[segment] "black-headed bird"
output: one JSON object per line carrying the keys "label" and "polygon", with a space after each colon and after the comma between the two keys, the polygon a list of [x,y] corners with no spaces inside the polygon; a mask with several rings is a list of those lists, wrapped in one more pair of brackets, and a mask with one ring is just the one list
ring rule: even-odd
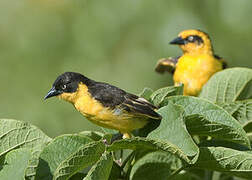
{"label": "black-headed bird", "polygon": [[86,77],[81,74],[73,72],[66,72],[57,77],[57,78],[53,84],[51,89],[45,97],[45,99],[56,96],[66,101],[71,103],[79,112],[89,120],[94,123],[100,126],[107,128],[119,130],[123,134],[123,138],[130,138],[131,134],[130,133],[134,130],[142,128],[149,122],[155,119],[161,120],[162,117],[155,111],[156,107],[143,98],[137,96],[132,94],[128,93],[121,89],[106,83],[97,82]]}
{"label": "black-headed bird", "polygon": [[182,49],[184,55],[174,58],[170,57],[161,59],[158,62],[155,70],[160,73],[167,71],[173,74],[173,78],[175,85],[184,84],[184,95],[188,95],[197,96],[201,90],[203,86],[209,79],[213,74],[224,69],[227,65],[223,59],[216,55],[214,53],[210,38],[209,38],[208,34],[202,31],[198,30],[186,30],[179,33],[178,37],[171,41],[170,44],[177,45]]}

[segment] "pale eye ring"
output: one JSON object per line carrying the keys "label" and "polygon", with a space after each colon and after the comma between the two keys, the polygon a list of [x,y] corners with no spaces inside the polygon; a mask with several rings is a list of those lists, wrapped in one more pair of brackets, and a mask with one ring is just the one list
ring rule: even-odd
{"label": "pale eye ring", "polygon": [[66,89],[66,88],[67,87],[65,83],[63,86],[62,84],[62,88],[63,90]]}
{"label": "pale eye ring", "polygon": [[194,39],[194,37],[193,36],[189,36],[188,38],[189,39],[187,40],[192,42]]}

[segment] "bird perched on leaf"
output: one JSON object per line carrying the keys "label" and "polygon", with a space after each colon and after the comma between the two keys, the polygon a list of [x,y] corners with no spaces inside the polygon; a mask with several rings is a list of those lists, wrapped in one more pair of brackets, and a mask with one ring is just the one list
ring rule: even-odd
{"label": "bird perched on leaf", "polygon": [[149,122],[155,119],[161,120],[161,116],[155,111],[156,107],[143,98],[141,98],[135,95],[128,93],[121,89],[106,83],[97,82],[86,77],[81,74],[73,72],[66,72],[57,77],[57,78],[53,84],[51,89],[45,97],[45,99],[55,96],[60,98],[73,104],[76,109],[84,116],[89,120],[94,123],[100,126],[107,128],[119,130],[123,135],[124,138],[128,138],[131,136],[130,132],[136,129],[139,129],[143,127]]}
{"label": "bird perched on leaf", "polygon": [[201,90],[203,86],[209,79],[213,74],[227,67],[227,65],[223,59],[216,55],[214,53],[210,38],[209,38],[208,34],[199,30],[186,30],[179,33],[178,37],[171,41],[170,44],[177,45],[182,49],[184,55],[174,58],[172,57],[160,59],[158,62],[155,70],[160,73],[167,71],[173,74],[173,78],[175,85],[184,84],[184,95],[191,95],[196,96]]}

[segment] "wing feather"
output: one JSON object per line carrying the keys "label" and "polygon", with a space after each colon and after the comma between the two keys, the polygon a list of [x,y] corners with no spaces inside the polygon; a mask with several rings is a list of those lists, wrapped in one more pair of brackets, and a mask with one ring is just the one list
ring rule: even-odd
{"label": "wing feather", "polygon": [[130,96],[126,96],[126,98],[122,105],[127,111],[133,113],[147,117],[151,118],[152,119],[161,119],[161,117],[156,111],[155,113],[155,109],[158,109],[153,105],[151,104],[146,100],[137,96],[135,97]]}
{"label": "wing feather", "polygon": [[155,66],[155,71],[159,73],[164,73],[166,71],[172,74],[174,73],[176,66],[177,63],[179,58],[180,58],[180,56],[178,57],[174,57],[176,58],[171,57],[167,58],[163,58],[158,61],[156,67]]}
{"label": "wing feather", "polygon": [[135,114],[135,115],[139,116],[148,117],[152,119],[161,119],[161,116],[156,112],[155,111],[156,107],[143,98],[141,98],[135,95],[128,93],[121,89],[106,83],[101,83],[97,82],[88,88],[92,96],[106,107],[113,109],[117,108],[121,108],[129,113]]}

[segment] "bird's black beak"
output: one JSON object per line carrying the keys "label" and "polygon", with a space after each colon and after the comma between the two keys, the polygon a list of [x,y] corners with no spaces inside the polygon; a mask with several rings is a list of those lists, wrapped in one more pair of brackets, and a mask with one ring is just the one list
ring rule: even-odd
{"label": "bird's black beak", "polygon": [[52,87],[45,97],[44,96],[44,100],[45,100],[51,97],[56,96],[62,93],[60,93],[60,92],[55,89],[55,87]]}
{"label": "bird's black beak", "polygon": [[170,44],[181,45],[185,45],[186,43],[186,42],[183,38],[179,37],[176,38],[170,42]]}

